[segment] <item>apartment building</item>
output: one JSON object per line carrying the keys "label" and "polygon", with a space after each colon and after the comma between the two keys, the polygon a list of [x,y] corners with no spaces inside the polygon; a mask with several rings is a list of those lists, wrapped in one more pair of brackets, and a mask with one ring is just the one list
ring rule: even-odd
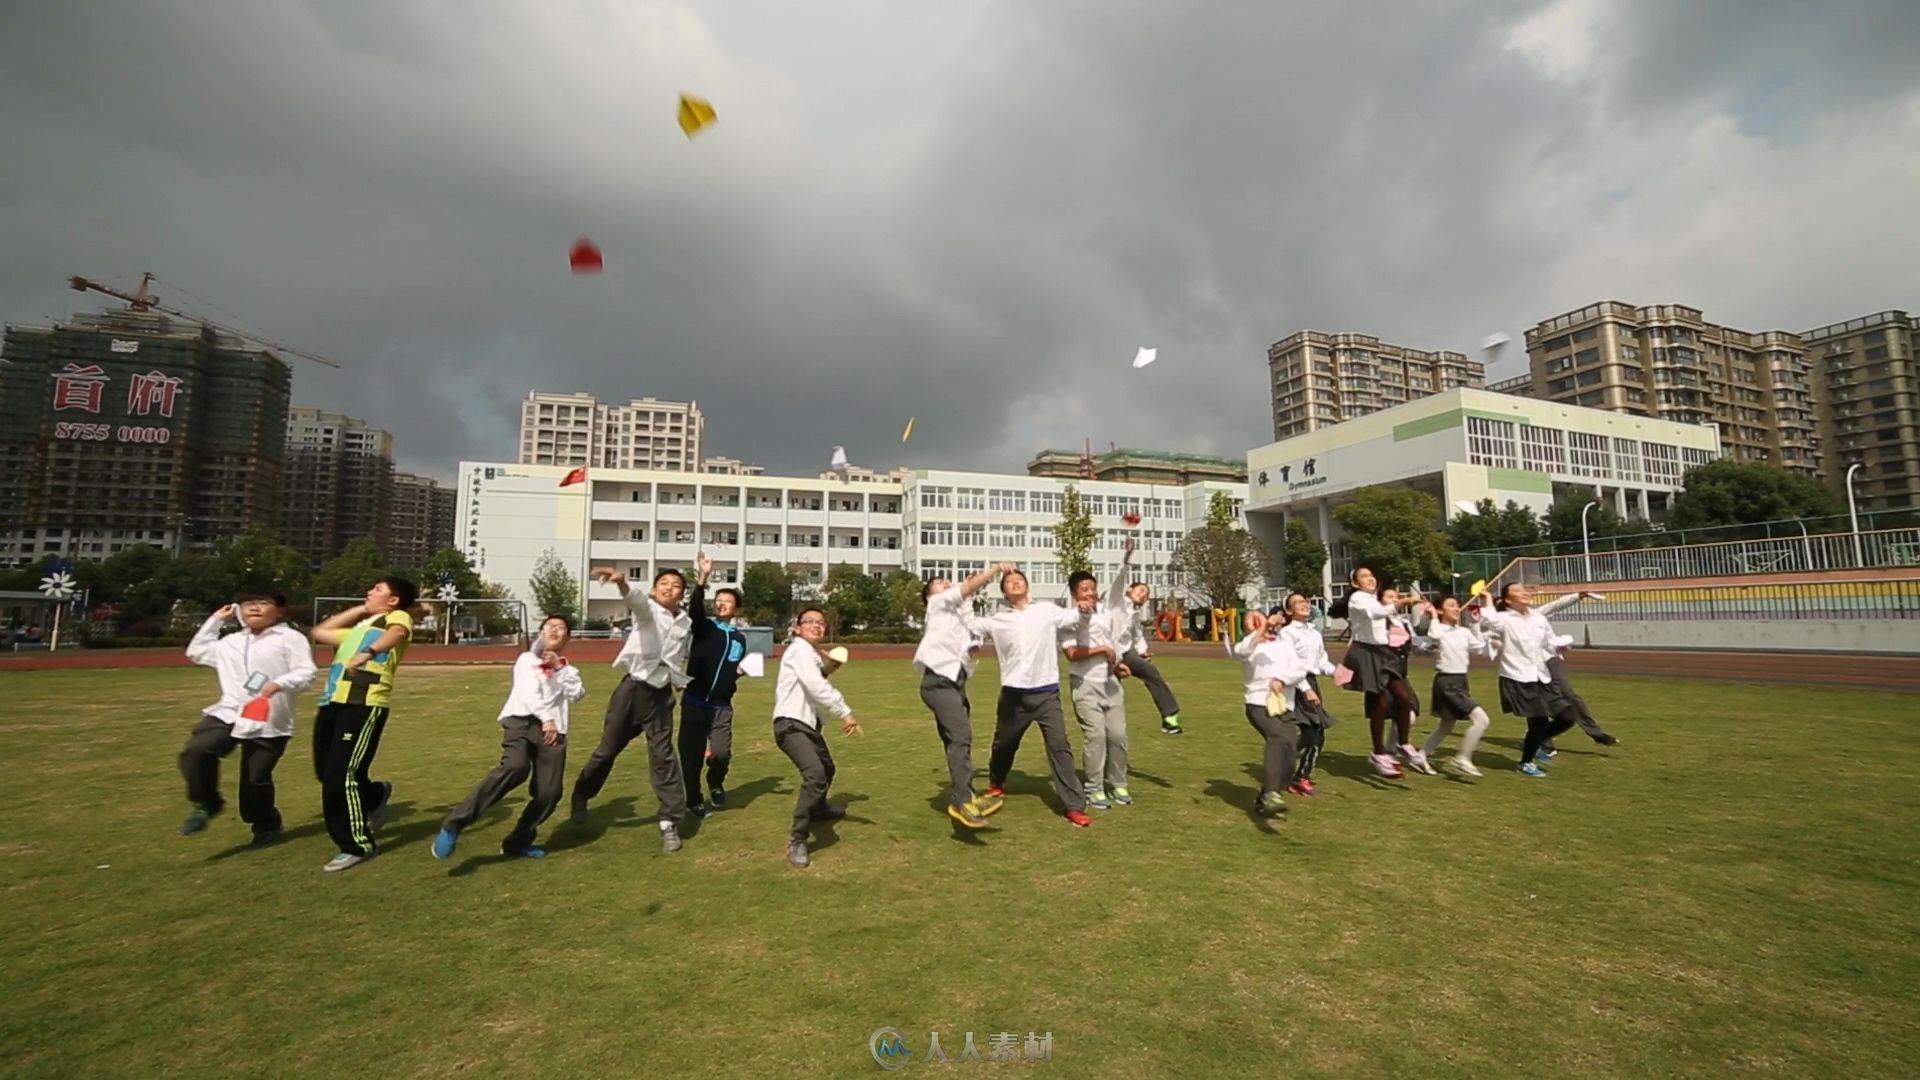
{"label": "apartment building", "polygon": [[425,564],[435,552],[452,545],[456,492],[430,477],[406,473],[394,473],[387,534],[388,540],[383,551],[394,566],[416,568]]}
{"label": "apartment building", "polygon": [[1853,492],[1860,511],[1920,507],[1920,400],[1916,400],[1914,344],[1920,336],[1920,320],[1902,311],[1886,311],[1811,330],[1803,334],[1818,391],[1820,446],[1825,455],[1828,484],[1845,497],[1849,472],[1853,473]]}
{"label": "apartment building", "polygon": [[532,391],[522,405],[518,460],[522,464],[552,465],[690,472],[703,471],[704,417],[696,403],[665,401],[645,396],[620,404],[605,404],[585,393],[562,394]]}
{"label": "apartment building", "polygon": [[388,556],[394,488],[393,435],[352,416],[296,406],[288,410],[281,484],[282,497],[278,527],[281,540],[317,565],[340,554],[349,543],[359,538],[373,538]]}
{"label": "apartment building", "polygon": [[1268,357],[1274,439],[1286,439],[1431,395],[1462,387],[1479,388],[1485,385],[1485,365],[1459,352],[1428,351],[1387,343],[1371,335],[1302,330],[1270,346]]}
{"label": "apartment building", "polygon": [[1821,441],[1816,429],[1812,370],[1802,336],[1784,331],[1751,332],[1707,322],[1699,309],[1676,304],[1641,306],[1606,300],[1544,321],[1525,333],[1533,394],[1544,400],[1687,423],[1716,425],[1724,455],[1736,460],[1765,462],[1811,476],[1821,473]]}

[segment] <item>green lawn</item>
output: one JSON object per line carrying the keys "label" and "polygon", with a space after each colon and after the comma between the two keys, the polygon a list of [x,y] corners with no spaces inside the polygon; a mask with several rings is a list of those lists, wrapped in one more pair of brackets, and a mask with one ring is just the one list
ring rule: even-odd
{"label": "green lawn", "polygon": [[[1052,1062],[969,1066],[1081,1077],[1376,1075],[1920,1075],[1920,794],[1915,784],[1912,696],[1584,677],[1580,688],[1624,746],[1603,752],[1573,733],[1547,781],[1516,775],[1518,724],[1496,717],[1477,783],[1421,776],[1385,783],[1364,775],[1356,695],[1339,694],[1321,794],[1273,829],[1251,819],[1259,742],[1240,714],[1236,663],[1172,658],[1163,667],[1188,703],[1184,738],[1158,736],[1144,692],[1132,693],[1136,805],[1075,831],[1045,805],[1038,732],[1031,734],[996,829],[961,837],[942,814],[941,749],[906,662],[857,662],[836,678],[868,729],[861,739],[831,739],[842,772],[832,797],[852,811],[800,872],[781,858],[796,777],[769,737],[770,680],[752,681],[742,696],[731,809],[705,822],[678,856],[660,853],[641,746],[621,761],[585,833],[558,825],[544,863],[493,857],[518,795],[471,828],[449,864],[427,853],[440,817],[495,763],[505,668],[407,669],[374,774],[396,782],[397,811],[380,858],[339,876],[319,872],[329,855],[303,731],[278,770],[290,840],[256,854],[233,810],[196,838],[173,833],[187,807],[173,757],[214,684],[210,672],[0,673],[1,728],[11,784],[0,822],[8,928],[0,939],[0,1075],[738,1076],[792,1078],[874,1075],[868,1034],[885,1024],[903,1030],[918,1062],[932,1030],[957,1063],[967,1032],[1052,1033]],[[612,673],[593,667],[576,723],[568,782],[593,748]],[[976,686],[976,757],[983,776],[995,674],[985,665]],[[230,809],[237,754],[222,771]]]}

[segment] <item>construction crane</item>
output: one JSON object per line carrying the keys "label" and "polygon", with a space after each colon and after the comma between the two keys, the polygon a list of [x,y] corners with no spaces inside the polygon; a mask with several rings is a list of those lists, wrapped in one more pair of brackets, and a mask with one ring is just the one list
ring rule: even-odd
{"label": "construction crane", "polygon": [[69,277],[70,287],[76,291],[95,291],[127,302],[131,311],[144,312],[156,311],[201,324],[209,330],[214,330],[245,342],[266,347],[276,352],[297,357],[338,369],[342,366],[332,359],[292,347],[256,334],[236,330],[199,315],[160,305],[158,297],[149,292],[149,286],[157,280],[150,272],[142,274],[140,285],[134,294],[130,294],[79,276]]}

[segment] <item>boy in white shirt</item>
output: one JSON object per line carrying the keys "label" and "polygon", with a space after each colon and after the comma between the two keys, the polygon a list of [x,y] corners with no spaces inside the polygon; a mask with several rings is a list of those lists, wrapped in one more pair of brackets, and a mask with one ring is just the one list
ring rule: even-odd
{"label": "boy in white shirt", "polygon": [[1059,694],[1059,634],[1073,630],[1091,618],[1094,605],[1089,601],[1074,611],[1046,602],[1031,602],[1029,582],[1020,569],[1006,569],[999,584],[1010,608],[982,620],[982,627],[991,635],[999,662],[1001,685],[989,768],[990,798],[1003,798],[1004,786],[1026,729],[1039,723],[1055,788],[1069,823],[1079,828],[1090,827],[1066,732]]}
{"label": "boy in white shirt", "polygon": [[[178,829],[182,836],[201,832],[225,805],[218,789],[219,760],[240,747],[242,773],[238,794],[240,819],[252,826],[255,849],[274,843],[282,831],[282,819],[275,804],[273,772],[293,733],[296,694],[310,686],[318,675],[308,638],[285,624],[285,597],[279,593],[253,592],[218,610],[207,619],[186,648],[186,656],[196,664],[216,669],[221,689],[220,700],[206,708],[177,759],[194,809]],[[221,637],[226,621],[238,615],[241,631]]]}
{"label": "boy in white shirt", "polygon": [[502,843],[501,853],[541,859],[547,852],[533,843],[539,827],[559,804],[563,785],[570,704],[583,698],[586,690],[577,669],[563,655],[570,640],[570,623],[562,616],[546,618],[531,648],[515,660],[511,691],[497,718],[503,729],[501,763],[487,775],[469,797],[447,816],[431,848],[436,859],[451,858],[461,830],[517,787],[531,778],[528,801],[516,826]]}
{"label": "boy in white shirt", "polygon": [[612,665],[626,675],[610,696],[601,740],[577,778],[571,802],[571,823],[578,827],[587,824],[589,803],[602,789],[615,761],[633,739],[644,734],[647,742],[651,786],[660,803],[659,822],[664,852],[678,852],[683,845],[677,827],[688,811],[686,792],[674,742],[674,691],[689,685],[687,671],[693,623],[681,606],[686,589],[684,576],[678,570],[662,569],[655,575],[650,595],[632,589],[625,575],[613,569],[596,569],[591,576],[618,587],[634,618],[627,640]]}
{"label": "boy in white shirt", "polygon": [[[1135,549],[1133,539],[1126,539],[1121,572],[1113,582],[1104,605],[1097,608],[1089,619],[1078,621],[1074,629],[1060,632],[1060,642],[1069,664],[1071,698],[1083,738],[1084,791],[1088,807],[1099,811],[1134,803],[1128,788],[1128,743],[1123,679],[1133,674],[1126,657],[1124,622],[1132,618],[1122,586]],[[1077,605],[1092,604],[1098,596],[1098,585],[1093,574],[1079,570],[1069,577],[1068,587]]]}
{"label": "boy in white shirt", "polygon": [[[1262,817],[1283,817],[1287,811],[1282,792],[1294,778],[1299,733],[1295,711],[1297,690],[1310,674],[1292,642],[1280,636],[1281,619],[1269,620],[1257,610],[1245,616],[1246,635],[1230,651],[1244,663],[1243,705],[1248,722],[1263,736],[1263,784],[1254,811]],[[1278,712],[1272,705],[1278,698]]]}
{"label": "boy in white shirt", "polygon": [[782,656],[776,683],[773,730],[777,745],[799,769],[801,776],[787,852],[789,863],[802,869],[810,864],[807,842],[813,821],[834,821],[845,817],[845,810],[826,803],[826,794],[837,771],[821,727],[819,711],[824,709],[843,721],[842,734],[851,737],[863,731],[841,693],[827,680],[817,647],[826,635],[826,613],[815,607],[800,611],[794,633]]}
{"label": "boy in white shirt", "polygon": [[932,713],[944,747],[950,774],[951,792],[947,813],[964,827],[976,829],[988,827],[988,817],[1002,807],[999,799],[976,797],[971,785],[972,776],[970,703],[965,689],[974,669],[974,641],[980,622],[971,610],[971,597],[1014,564],[1004,563],[975,574],[957,584],[945,578],[934,577],[924,586],[925,629],[912,661],[921,674],[920,698]]}

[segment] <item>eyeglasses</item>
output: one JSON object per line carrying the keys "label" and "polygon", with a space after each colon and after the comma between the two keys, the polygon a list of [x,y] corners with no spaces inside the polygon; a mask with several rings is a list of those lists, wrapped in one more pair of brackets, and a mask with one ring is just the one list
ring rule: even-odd
{"label": "eyeglasses", "polygon": [[824,627],[826,625],[825,620],[816,618],[810,619],[803,619],[799,621],[798,625],[803,626],[820,626]]}

